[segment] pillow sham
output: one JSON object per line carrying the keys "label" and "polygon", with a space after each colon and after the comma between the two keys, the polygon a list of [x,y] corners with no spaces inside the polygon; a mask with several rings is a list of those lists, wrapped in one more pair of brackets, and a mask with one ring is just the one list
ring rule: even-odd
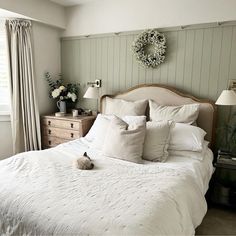
{"label": "pillow sham", "polygon": [[170,136],[169,150],[190,151],[201,152],[203,148],[204,138],[206,134],[206,132],[200,128],[198,127],[182,123],[175,123],[174,127],[171,129]]}
{"label": "pillow sham", "polygon": [[107,132],[104,142],[103,148],[102,150],[103,154],[109,157],[115,158],[131,162],[138,163],[142,163],[142,158],[146,127],[146,117],[142,117],[144,118],[138,122],[131,123],[129,124],[117,117],[115,115],[111,120],[109,127],[109,132]]}
{"label": "pillow sham", "polygon": [[169,145],[170,134],[170,130],[173,122],[164,121],[156,122],[152,122],[148,121],[146,127],[146,134],[145,138],[143,155],[143,159],[150,161],[154,161],[154,162],[158,161],[162,162],[166,161],[167,157],[168,157],[168,153],[167,149]]}
{"label": "pillow sham", "polygon": [[106,98],[106,105],[105,109],[104,114],[113,115],[115,115],[121,118],[122,117],[127,115],[132,116],[138,116],[145,115],[147,104],[147,100],[141,100],[133,102],[120,99],[114,99],[107,97]]}
{"label": "pillow sham", "polygon": [[201,152],[191,151],[185,151],[173,150],[169,150],[169,155],[175,157],[183,157],[190,158],[202,161],[205,156],[206,152],[208,149],[209,142],[208,141],[204,141],[203,144],[203,148]]}
{"label": "pillow sham", "polygon": [[179,123],[184,123],[191,124],[195,122],[197,120],[199,112],[199,104],[188,104],[180,106],[169,106],[159,105],[153,101],[149,99],[150,116],[150,120],[153,121],[172,120]]}

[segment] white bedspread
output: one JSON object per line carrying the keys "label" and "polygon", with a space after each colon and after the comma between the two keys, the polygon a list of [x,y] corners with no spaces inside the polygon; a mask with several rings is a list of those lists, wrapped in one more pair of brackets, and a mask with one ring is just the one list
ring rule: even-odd
{"label": "white bedspread", "polygon": [[[0,162],[0,235],[24,234],[29,235],[35,234],[40,235],[58,234],[63,235],[73,234],[80,235],[194,235],[195,229],[201,222],[207,210],[206,202],[204,197],[212,171],[212,154],[209,149],[203,162],[189,158],[170,157],[167,163],[153,163],[137,164],[104,157],[86,146],[83,138],[59,146],[55,148],[42,151],[23,153]],[[95,169],[87,171],[83,171],[73,168],[71,161],[86,150],[94,161]]]}

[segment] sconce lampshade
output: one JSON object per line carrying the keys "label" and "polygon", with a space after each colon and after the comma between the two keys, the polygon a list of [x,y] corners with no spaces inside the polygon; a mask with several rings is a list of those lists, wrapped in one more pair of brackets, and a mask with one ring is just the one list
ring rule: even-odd
{"label": "sconce lampshade", "polygon": [[98,99],[99,97],[99,92],[97,87],[89,87],[85,93],[83,97],[86,98],[94,99]]}
{"label": "sconce lampshade", "polygon": [[215,104],[218,105],[236,105],[236,93],[232,90],[223,90],[221,94],[217,100]]}

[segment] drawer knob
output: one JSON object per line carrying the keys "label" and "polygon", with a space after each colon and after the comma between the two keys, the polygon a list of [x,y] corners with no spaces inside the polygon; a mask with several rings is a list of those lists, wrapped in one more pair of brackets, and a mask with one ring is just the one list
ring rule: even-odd
{"label": "drawer knob", "polygon": [[51,145],[51,140],[50,141],[49,139],[48,144]]}
{"label": "drawer knob", "polygon": [[72,124],[71,122],[71,128],[75,127],[74,126],[73,122]]}
{"label": "drawer knob", "polygon": [[51,134],[51,130],[49,128],[48,133],[49,134]]}
{"label": "drawer knob", "polygon": [[72,134],[71,132],[71,138],[75,137],[74,136],[73,132]]}
{"label": "drawer knob", "polygon": [[48,125],[51,125],[51,121],[48,121]]}

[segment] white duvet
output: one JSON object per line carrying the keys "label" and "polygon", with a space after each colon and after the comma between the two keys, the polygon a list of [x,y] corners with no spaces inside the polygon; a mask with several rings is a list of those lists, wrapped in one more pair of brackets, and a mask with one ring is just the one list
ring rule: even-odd
{"label": "white duvet", "polygon": [[[208,187],[208,183],[212,173],[212,154],[209,149],[203,161],[180,157],[170,157],[166,163],[153,163],[137,164],[104,157],[94,150],[88,148],[84,139],[82,139],[63,144],[55,148],[42,151],[23,153],[0,162],[0,235],[47,235],[54,234],[67,235],[71,234],[78,235],[194,235],[195,229],[201,222],[206,212],[207,207],[204,195]],[[85,151],[87,151],[94,161],[95,169],[87,171],[73,168],[72,160]]]}

